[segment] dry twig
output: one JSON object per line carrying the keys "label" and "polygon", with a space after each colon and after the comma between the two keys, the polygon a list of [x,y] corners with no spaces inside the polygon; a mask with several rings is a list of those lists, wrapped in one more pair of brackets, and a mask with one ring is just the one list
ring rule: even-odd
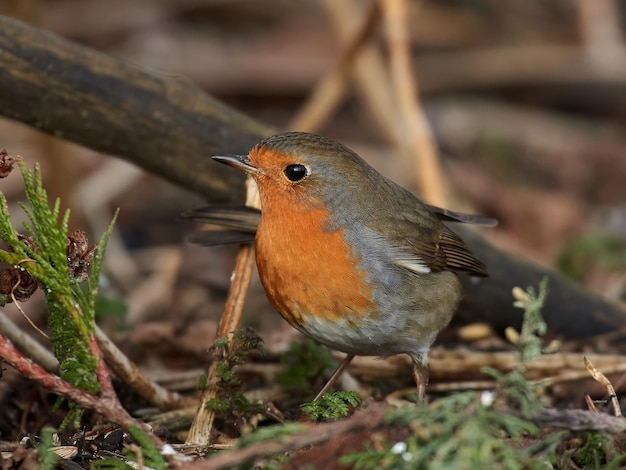
{"label": "dry twig", "polygon": [[547,408],[543,410],[537,415],[532,418],[532,421],[540,427],[550,427],[567,429],[571,431],[602,431],[614,434],[623,433],[626,429],[626,420],[621,417],[614,417],[607,414],[590,412],[585,410],[564,410]]}
{"label": "dry twig", "polygon": [[[225,349],[225,354],[229,353],[229,348],[232,342],[234,332],[239,328],[245,298],[254,266],[254,250],[251,244],[241,245],[237,256],[225,307],[217,329],[217,338],[228,338],[228,345]],[[214,410],[207,407],[207,403],[217,396],[218,377],[217,370],[217,360],[210,365],[207,375],[207,382],[202,394],[200,404],[186,440],[186,444],[193,445],[208,445],[210,441],[210,435],[215,415]],[[247,192],[246,205],[260,209],[260,201],[256,185],[251,178],[247,178]]]}
{"label": "dry twig", "polygon": [[134,363],[129,360],[97,325],[95,333],[98,344],[107,363],[116,375],[135,390],[138,394],[149,402],[164,410],[170,410],[195,404],[195,400],[183,397],[177,393],[169,391],[144,376]]}
{"label": "dry twig", "polygon": [[[440,389],[445,390],[483,388],[493,382],[485,380],[489,378],[480,370],[486,366],[491,367],[505,373],[510,371],[518,361],[518,355],[515,351],[481,352],[464,349],[448,350],[436,346],[430,351],[431,377],[430,390]],[[556,353],[538,357],[527,363],[527,378],[532,381],[540,381],[549,385],[587,379],[589,374],[582,361],[582,353]],[[410,380],[411,363],[407,356],[401,355],[382,360],[377,358],[356,356],[347,370],[354,376],[367,382],[396,379],[404,377]],[[590,354],[586,356],[607,375],[621,374],[626,372],[626,364],[621,355]]]}
{"label": "dry twig", "polygon": [[622,415],[621,410],[618,399],[613,386],[606,376],[601,372],[597,370],[593,363],[585,356],[583,359],[586,368],[594,379],[603,385],[606,389],[611,401],[614,411],[614,415],[618,417]]}

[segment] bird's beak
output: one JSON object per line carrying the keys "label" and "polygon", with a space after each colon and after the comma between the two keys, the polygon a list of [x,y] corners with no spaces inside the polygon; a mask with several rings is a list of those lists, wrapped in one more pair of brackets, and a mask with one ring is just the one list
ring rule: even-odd
{"label": "bird's beak", "polygon": [[227,155],[218,155],[212,156],[212,159],[219,162],[236,168],[242,170],[247,173],[251,175],[257,174],[261,174],[262,172],[260,169],[252,165],[247,155],[240,155],[231,154]]}

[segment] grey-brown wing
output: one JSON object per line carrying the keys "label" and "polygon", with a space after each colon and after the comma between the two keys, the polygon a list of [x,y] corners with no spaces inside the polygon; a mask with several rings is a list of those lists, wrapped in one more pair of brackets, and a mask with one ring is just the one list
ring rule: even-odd
{"label": "grey-brown wing", "polygon": [[[460,236],[459,236],[440,221],[442,214],[431,209],[431,206],[417,207],[416,212],[392,215],[389,226],[394,228],[388,231],[388,238],[397,254],[398,264],[416,272],[439,271],[447,270],[457,272],[464,272],[474,276],[488,277],[486,265],[472,253]],[[449,211],[457,222],[457,215],[467,216]]]}

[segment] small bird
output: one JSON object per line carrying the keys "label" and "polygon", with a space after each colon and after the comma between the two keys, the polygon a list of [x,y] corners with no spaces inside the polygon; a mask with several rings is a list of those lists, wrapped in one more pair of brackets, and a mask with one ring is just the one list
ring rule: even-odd
{"label": "small bird", "polygon": [[[438,334],[449,322],[461,299],[461,285],[456,273],[463,272],[473,276],[487,276],[486,266],[471,253],[461,238],[447,227],[441,220],[494,226],[494,219],[454,212],[426,204],[410,192],[380,174],[355,153],[341,144],[317,135],[298,132],[279,133],[263,140],[246,155],[222,155],[212,157],[217,161],[244,171],[258,184],[261,203],[261,216],[255,239],[256,261],[261,281],[272,305],[291,326],[328,347],[345,352],[347,356],[318,396],[324,394],[355,355],[388,356],[404,353],[411,357],[419,397],[423,399],[428,380],[428,351]],[[254,214],[243,212],[248,221],[240,224],[227,210],[215,218],[236,231],[232,241],[242,241]]]}

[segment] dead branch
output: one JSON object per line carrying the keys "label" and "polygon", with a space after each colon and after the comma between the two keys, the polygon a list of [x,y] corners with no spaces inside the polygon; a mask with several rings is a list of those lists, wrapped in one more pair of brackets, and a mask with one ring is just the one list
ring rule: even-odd
{"label": "dead branch", "polygon": [[191,398],[185,398],[174,392],[170,392],[147,378],[143,375],[136,365],[129,360],[106,335],[100,328],[96,326],[96,339],[108,366],[112,369],[114,373],[135,390],[141,396],[161,409],[168,410],[176,409],[196,402]]}
{"label": "dead branch", "polygon": [[[242,196],[242,176],[210,161],[209,155],[220,152],[245,153],[261,136],[273,133],[271,129],[223,105],[191,84],[182,80],[153,75],[114,58],[63,39],[15,20],[0,16],[0,108],[2,115],[25,123],[52,135],[75,142],[96,150],[120,156],[143,168],[213,200],[228,200],[235,194]],[[239,129],[235,132],[227,130],[232,127]]]}
{"label": "dead branch", "polygon": [[[480,370],[487,366],[498,370],[503,373],[510,372],[520,359],[516,351],[480,352],[462,348],[451,350],[440,347],[436,347],[430,350],[431,380],[429,390],[436,390],[439,384],[444,384],[440,388],[450,389],[449,381],[457,385],[456,389],[477,388],[471,385],[480,382],[482,388],[492,386],[491,378]],[[553,384],[592,378],[585,365],[582,353],[568,353],[564,352],[541,356],[527,363],[526,377],[532,381]],[[347,370],[360,380],[368,382],[391,380],[406,377],[407,383],[411,380],[411,363],[407,356],[401,355],[382,360],[374,357],[355,357]],[[626,364],[621,355],[585,354],[594,364],[606,377],[626,373]]]}
{"label": "dead branch", "polygon": [[570,410],[544,409],[537,415],[531,419],[534,423],[543,428],[549,427],[567,429],[571,431],[602,431],[614,434],[618,434],[626,431],[626,420],[622,417],[615,417],[607,414],[590,412],[585,410]]}
{"label": "dead branch", "polygon": [[[252,244],[243,244],[239,249],[224,310],[217,328],[217,338],[228,338],[228,343],[224,350],[224,354],[231,354],[234,334],[240,326],[244,303],[254,267],[254,249]],[[209,367],[207,374],[207,382],[202,394],[198,408],[186,440],[186,444],[195,445],[209,445],[210,437],[215,416],[215,410],[207,406],[210,399],[216,399],[219,385],[219,377],[217,369],[218,361],[213,361]],[[247,187],[246,202],[247,206],[260,209],[260,198],[257,187],[252,179],[248,177],[246,187]]]}

